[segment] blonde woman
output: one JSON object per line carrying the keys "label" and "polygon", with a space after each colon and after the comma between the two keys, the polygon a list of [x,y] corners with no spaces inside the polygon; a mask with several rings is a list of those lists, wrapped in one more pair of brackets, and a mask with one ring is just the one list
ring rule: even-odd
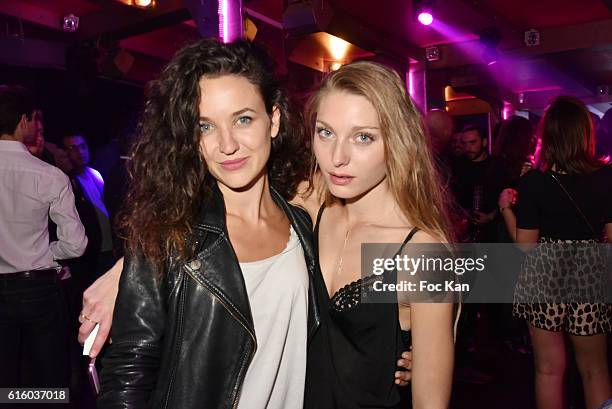
{"label": "blonde woman", "polygon": [[[329,315],[321,330],[324,334],[314,340],[310,350],[305,399],[306,408],[400,407],[399,392],[388,372],[394,367],[396,358],[406,345],[400,331],[410,332],[413,351],[412,374],[412,395],[414,408],[447,408],[450,396],[453,362],[452,305],[447,303],[399,304],[363,303],[360,298],[361,291],[367,287],[367,278],[361,279],[361,244],[368,243],[438,243],[449,241],[450,237],[444,198],[438,181],[433,158],[424,133],[421,118],[406,92],[405,84],[394,71],[373,62],[356,62],[342,67],[327,77],[308,103],[307,118],[312,126],[312,145],[319,171],[313,181],[315,193],[301,203],[315,221],[315,238],[325,289],[320,289],[321,309],[328,309]],[[324,206],[320,206],[320,196],[325,198]]]}

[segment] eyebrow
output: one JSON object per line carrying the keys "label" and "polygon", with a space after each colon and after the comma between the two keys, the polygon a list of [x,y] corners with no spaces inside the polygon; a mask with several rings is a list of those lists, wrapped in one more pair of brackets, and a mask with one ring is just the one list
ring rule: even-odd
{"label": "eyebrow", "polygon": [[[356,131],[365,129],[378,130],[379,130],[379,127],[363,125],[360,125],[352,127],[351,131]],[[333,127],[328,124],[324,121],[320,120],[315,121],[322,124],[326,127],[334,129],[333,128]]]}
{"label": "eyebrow", "polygon": [[[254,109],[247,107],[230,114],[233,116],[233,117],[241,115],[247,112],[251,112],[255,114],[257,114],[257,111]],[[200,116],[199,120],[208,120],[211,118]]]}

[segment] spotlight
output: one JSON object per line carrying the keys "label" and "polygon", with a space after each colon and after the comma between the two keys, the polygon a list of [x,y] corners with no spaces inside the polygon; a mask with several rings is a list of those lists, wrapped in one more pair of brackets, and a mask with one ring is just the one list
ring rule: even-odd
{"label": "spotlight", "polygon": [[427,26],[433,23],[434,17],[434,0],[413,0],[413,16],[416,16],[418,21],[422,24]]}
{"label": "spotlight", "polygon": [[63,17],[62,22],[62,27],[63,31],[74,33],[78,30],[79,22],[79,17],[78,17],[73,14],[68,14]]}
{"label": "spotlight", "polygon": [[418,15],[418,19],[420,23],[427,26],[433,23],[433,17],[431,13],[427,12],[422,12]]}
{"label": "spotlight", "polygon": [[152,0],[134,0],[134,4],[139,7],[147,7],[151,6],[152,2]]}

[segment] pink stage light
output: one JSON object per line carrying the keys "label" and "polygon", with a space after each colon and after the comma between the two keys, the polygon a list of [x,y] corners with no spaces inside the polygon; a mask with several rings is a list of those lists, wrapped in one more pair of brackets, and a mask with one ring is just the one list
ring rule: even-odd
{"label": "pink stage light", "polygon": [[428,26],[432,24],[433,22],[433,15],[429,12],[422,12],[418,14],[418,19],[421,24]]}
{"label": "pink stage light", "polygon": [[228,39],[229,35],[227,28],[228,11],[228,7],[227,0],[220,0],[218,3],[219,28],[218,29],[219,39],[224,43],[228,43]]}

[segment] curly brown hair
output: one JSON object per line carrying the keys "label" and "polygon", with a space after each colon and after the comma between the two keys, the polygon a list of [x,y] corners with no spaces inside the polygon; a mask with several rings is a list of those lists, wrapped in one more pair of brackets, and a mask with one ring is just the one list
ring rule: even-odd
{"label": "curly brown hair", "polygon": [[267,166],[271,186],[288,200],[295,195],[298,183],[308,176],[308,163],[301,115],[292,105],[273,74],[271,62],[263,50],[244,40],[226,45],[211,39],[204,39],[184,47],[176,54],[163,71],[159,79],[149,84],[148,95],[137,139],[131,150],[131,162],[128,169],[129,185],[124,208],[119,217],[118,224],[126,243],[127,253],[140,254],[160,268],[170,256],[182,261],[194,255],[190,239],[196,219],[211,203],[213,184],[217,182],[209,173],[199,150],[200,132],[198,127],[200,94],[199,81],[203,76],[213,78],[226,75],[242,76],[258,88],[264,101],[267,113],[271,115],[275,106],[281,110],[280,134],[272,140],[271,154]]}

